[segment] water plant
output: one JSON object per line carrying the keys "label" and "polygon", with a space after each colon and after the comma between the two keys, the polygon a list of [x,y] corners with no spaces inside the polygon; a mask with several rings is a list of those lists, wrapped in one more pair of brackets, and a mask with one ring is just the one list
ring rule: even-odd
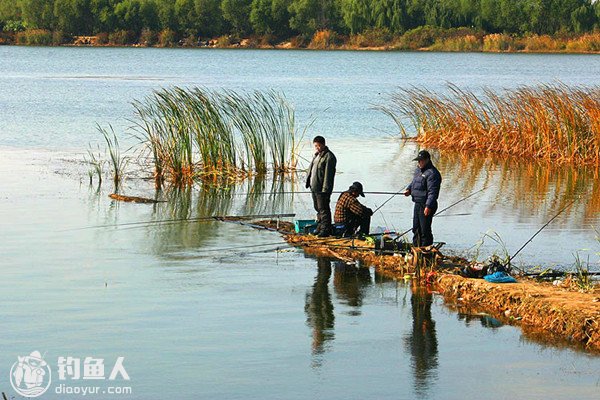
{"label": "water plant", "polygon": [[107,145],[107,150],[112,170],[113,181],[115,185],[115,188],[117,188],[123,176],[125,168],[127,164],[127,160],[121,153],[117,136],[113,128],[109,124],[109,131],[97,124],[97,128],[104,138]]}
{"label": "water plant", "polygon": [[506,267],[508,269],[510,269],[511,258],[507,248],[506,244],[499,234],[494,231],[490,230],[483,234],[481,238],[474,246],[474,251],[473,260],[477,262],[481,254],[481,249],[484,245],[487,238],[496,244],[496,248],[492,252],[488,259],[490,261],[495,261]]}
{"label": "water plant", "polygon": [[575,271],[573,275],[574,282],[579,290],[585,292],[590,291],[594,286],[589,271],[589,255],[587,261],[582,260],[580,256],[579,251],[573,254],[575,259],[574,268],[575,266]]}
{"label": "water plant", "polygon": [[562,83],[535,85],[499,92],[484,88],[480,94],[451,84],[447,85],[447,94],[436,93],[424,88],[414,87],[402,89],[390,96],[390,102],[376,107],[393,118],[403,135],[411,131],[419,142],[427,146],[535,158],[558,163],[580,163],[600,165],[600,87],[568,86]]}
{"label": "water plant", "polygon": [[100,186],[102,182],[103,168],[104,161],[102,160],[101,155],[99,149],[97,149],[99,153],[95,153],[93,148],[89,145],[87,153],[87,156],[84,156],[85,161],[90,165],[90,169],[88,172],[89,182],[91,186],[94,174],[98,177],[98,186]]}
{"label": "water plant", "polygon": [[294,110],[282,94],[272,91],[264,92],[240,93],[232,91],[212,91],[201,88],[175,88],[158,90],[141,101],[134,102],[135,116],[135,135],[149,152],[154,166],[154,175],[158,183],[167,178],[176,183],[188,183],[197,177],[218,181],[224,177],[246,177],[250,175],[267,173],[270,165],[275,173],[283,173],[295,170],[299,145]]}

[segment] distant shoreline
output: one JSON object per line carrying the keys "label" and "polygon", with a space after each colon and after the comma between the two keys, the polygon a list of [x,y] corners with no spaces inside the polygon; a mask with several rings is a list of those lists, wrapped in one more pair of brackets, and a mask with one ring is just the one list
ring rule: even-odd
{"label": "distant shoreline", "polygon": [[600,54],[600,32],[574,35],[566,37],[543,35],[516,36],[504,34],[495,34],[475,33],[469,30],[450,30],[433,34],[427,31],[393,37],[361,34],[348,36],[343,36],[329,30],[317,31],[310,40],[299,37],[293,37],[286,40],[276,40],[271,36],[257,36],[238,38],[229,35],[216,38],[206,38],[192,37],[176,40],[176,36],[153,32],[145,32],[138,38],[130,32],[105,33],[92,36],[78,36],[68,37],[59,32],[37,29],[5,33],[0,34],[0,45],[80,47],[143,47],[166,48],[239,49],[313,50],[368,51],[405,51],[428,52],[485,53],[530,53],[553,54]]}

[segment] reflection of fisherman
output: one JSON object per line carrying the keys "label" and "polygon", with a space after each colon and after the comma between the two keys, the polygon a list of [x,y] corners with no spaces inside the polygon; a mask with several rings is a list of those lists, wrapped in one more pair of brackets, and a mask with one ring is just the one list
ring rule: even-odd
{"label": "reflection of fisherman", "polygon": [[322,237],[329,236],[333,233],[332,228],[330,202],[331,195],[334,185],[334,179],[336,171],[336,157],[325,144],[325,139],[321,136],[316,136],[313,141],[316,152],[309,168],[308,174],[306,182],[306,187],[311,189],[314,207],[317,212],[317,218],[318,224],[316,234]]}
{"label": "reflection of fisherman", "polygon": [[438,346],[436,334],[435,323],[432,319],[431,315],[432,295],[428,293],[426,288],[421,287],[413,288],[411,299],[412,314],[413,320],[412,334],[406,337],[405,341],[410,350],[414,369],[415,382],[414,383],[416,392],[422,394],[428,387],[428,380],[437,367],[438,363],[437,357],[438,351]]}
{"label": "reflection of fisherman", "polygon": [[344,236],[352,236],[356,234],[369,235],[370,221],[373,211],[360,203],[357,199],[359,195],[364,197],[363,185],[359,182],[354,182],[349,189],[341,194],[336,204],[334,219],[336,224],[340,223],[345,225]]}
{"label": "reflection of fisherman", "polygon": [[404,192],[405,197],[411,195],[414,203],[413,226],[412,230],[413,234],[413,245],[418,246],[428,246],[433,244],[433,236],[431,228],[433,216],[437,210],[438,204],[437,202],[439,194],[442,178],[439,172],[432,163],[429,152],[422,150],[414,160],[419,162],[413,179]]}
{"label": "reflection of fisherman", "polygon": [[326,341],[333,339],[334,317],[332,300],[329,291],[328,286],[331,273],[331,262],[328,258],[319,257],[317,260],[318,271],[312,291],[306,295],[305,310],[307,317],[307,324],[313,329],[313,341],[312,345],[313,353],[318,354],[324,352],[324,345]]}

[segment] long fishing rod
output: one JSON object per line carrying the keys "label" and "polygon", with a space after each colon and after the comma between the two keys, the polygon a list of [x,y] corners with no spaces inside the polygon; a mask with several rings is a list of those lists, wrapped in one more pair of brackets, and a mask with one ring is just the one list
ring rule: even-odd
{"label": "long fishing rod", "polygon": [[373,211],[373,215],[374,214],[378,211],[387,203],[395,197],[395,196],[404,192],[404,190],[402,190],[394,193],[378,207]]}
{"label": "long fishing rod", "polygon": [[242,249],[246,249],[262,247],[269,246],[282,246],[288,244],[284,241],[275,242],[258,244],[231,247],[219,248],[208,249],[204,249],[200,251],[196,251],[191,254],[199,254],[211,252],[221,252]]}
{"label": "long fishing rod", "polygon": [[[548,273],[541,272],[531,273],[525,273],[521,275],[528,277],[547,278],[554,278],[563,277],[567,275],[576,275],[578,271],[556,271]],[[600,276],[600,271],[589,271],[584,274],[591,276]]]}
{"label": "long fishing rod", "polygon": [[162,224],[182,222],[187,222],[206,221],[213,220],[217,221],[224,220],[245,219],[264,218],[292,218],[297,214],[289,213],[287,214],[266,214],[244,215],[239,216],[233,215],[211,216],[192,218],[166,219],[164,220],[146,221],[135,222],[116,224],[92,226],[79,228],[69,229],[67,231],[85,230],[92,229],[107,228],[129,226],[149,225],[158,224]]}
{"label": "long fishing rod", "polygon": [[505,265],[509,265],[514,258],[530,243],[531,243],[536,236],[540,233],[552,222],[568,208],[573,204],[574,204],[577,198],[570,202],[548,221],[529,238],[513,255],[509,257]]}
{"label": "long fishing rod", "polygon": [[[314,192],[308,191],[275,191],[273,192],[258,192],[254,193],[252,192],[236,193],[233,195],[238,196],[262,195],[270,195],[293,194],[311,194]],[[399,193],[385,191],[364,191],[363,193],[367,194],[376,195],[395,195]],[[331,194],[340,194],[346,191],[332,191]]]}
{"label": "long fishing rod", "polygon": [[[483,191],[488,187],[484,186],[483,188],[475,192],[474,192],[450,205],[443,209],[438,211],[434,214],[434,217],[438,216],[453,207],[459,204],[477,194]],[[399,235],[400,237],[405,235],[411,231],[412,231],[412,227]]]}

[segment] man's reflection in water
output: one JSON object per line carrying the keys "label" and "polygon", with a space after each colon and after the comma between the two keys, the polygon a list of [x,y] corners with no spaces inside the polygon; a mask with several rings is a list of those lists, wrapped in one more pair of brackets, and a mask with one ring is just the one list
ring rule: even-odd
{"label": "man's reflection in water", "polygon": [[432,294],[428,292],[427,288],[421,287],[412,287],[411,305],[413,321],[412,334],[405,336],[405,343],[407,348],[411,354],[412,365],[414,369],[414,386],[416,394],[420,397],[426,396],[431,379],[435,377],[438,364],[438,346],[435,327],[435,323],[432,319],[431,314]]}
{"label": "man's reflection in water", "polygon": [[[327,351],[327,342],[334,340],[334,308],[329,290],[329,282],[331,275],[333,262],[334,270],[333,286],[338,298],[353,308],[349,315],[360,315],[360,308],[363,304],[364,288],[372,283],[369,268],[360,268],[327,258],[317,257],[317,275],[311,291],[306,294],[305,307],[307,318],[307,324],[312,328],[312,355],[319,355]],[[315,366],[320,366],[320,360],[316,360]]]}
{"label": "man's reflection in water", "polygon": [[307,323],[312,329],[312,353],[316,355],[324,353],[326,342],[334,339],[334,309],[329,291],[328,285],[331,274],[331,266],[332,262],[330,259],[319,257],[317,261],[318,272],[311,292],[306,294],[305,305],[305,310],[307,317]]}

